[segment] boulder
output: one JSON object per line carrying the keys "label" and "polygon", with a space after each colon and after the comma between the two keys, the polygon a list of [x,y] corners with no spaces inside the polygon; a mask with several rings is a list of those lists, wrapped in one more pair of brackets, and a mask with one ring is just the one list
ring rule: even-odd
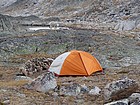
{"label": "boulder", "polygon": [[89,92],[90,95],[99,95],[101,91],[102,90],[98,87],[96,86],[92,88]]}
{"label": "boulder", "polygon": [[71,84],[70,84],[66,86],[62,86],[60,89],[60,95],[65,95],[68,96],[66,95],[71,96],[76,96],[80,94],[81,90],[81,86],[79,84],[75,83]]}
{"label": "boulder", "polygon": [[128,97],[130,103],[140,103],[140,93],[134,93],[130,96],[129,95],[129,99]]}
{"label": "boulder", "polygon": [[135,80],[130,79],[128,78],[124,78],[124,79],[116,81],[113,81],[113,82],[106,85],[104,89],[104,95],[105,101],[116,100],[122,99],[128,97],[138,89],[138,85]]}
{"label": "boulder", "polygon": [[128,99],[125,99],[121,100],[109,103],[103,105],[128,105],[129,102]]}
{"label": "boulder", "polygon": [[44,93],[49,91],[50,90],[56,89],[54,88],[57,87],[57,84],[54,73],[50,72],[46,72],[48,73],[45,73],[41,75],[36,78],[29,84],[25,86],[27,89],[32,89],[37,91],[44,92]]}

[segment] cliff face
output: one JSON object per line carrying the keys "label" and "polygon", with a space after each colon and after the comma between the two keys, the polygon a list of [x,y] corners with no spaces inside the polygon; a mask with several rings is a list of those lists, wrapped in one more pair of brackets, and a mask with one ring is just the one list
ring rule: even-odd
{"label": "cliff face", "polygon": [[20,17],[14,17],[6,15],[4,15],[0,14],[0,29],[1,33],[0,31],[0,37],[3,37],[2,33],[3,35],[3,33],[12,35],[17,34],[20,32],[26,32],[27,31],[25,26],[24,28],[24,25],[29,24],[31,24],[33,20],[35,22],[40,20],[38,17],[34,16],[23,17],[19,16]]}
{"label": "cliff face", "polygon": [[3,32],[11,32],[12,35],[12,32],[18,31],[19,29],[19,25],[20,21],[18,18],[18,20],[10,16],[2,15],[0,13],[0,31]]}

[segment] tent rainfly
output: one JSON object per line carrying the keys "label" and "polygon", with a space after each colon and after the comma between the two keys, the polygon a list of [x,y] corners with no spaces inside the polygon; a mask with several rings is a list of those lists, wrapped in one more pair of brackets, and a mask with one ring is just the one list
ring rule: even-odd
{"label": "tent rainfly", "polygon": [[83,75],[87,76],[85,75],[90,75],[95,72],[100,71],[102,71],[102,68],[100,64],[96,58],[90,54],[86,52],[82,51],[81,51],[74,50],[70,52],[66,52],[62,54],[55,59],[50,66],[49,71],[52,72],[53,72],[58,75]]}

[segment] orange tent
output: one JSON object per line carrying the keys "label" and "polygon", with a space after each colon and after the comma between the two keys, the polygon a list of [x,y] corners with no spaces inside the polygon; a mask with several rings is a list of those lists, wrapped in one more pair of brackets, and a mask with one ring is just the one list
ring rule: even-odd
{"label": "orange tent", "polygon": [[59,56],[54,60],[49,69],[49,71],[53,72],[58,75],[90,75],[95,72],[98,71],[102,71],[102,68],[97,59],[90,54],[86,52],[82,51],[72,50],[74,51],[64,53]]}

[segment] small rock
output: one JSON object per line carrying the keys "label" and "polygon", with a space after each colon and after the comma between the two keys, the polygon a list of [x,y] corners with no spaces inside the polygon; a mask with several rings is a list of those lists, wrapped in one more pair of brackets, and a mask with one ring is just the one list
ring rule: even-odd
{"label": "small rock", "polygon": [[18,96],[22,98],[26,97],[26,95],[25,94],[17,93],[17,97]]}
{"label": "small rock", "polygon": [[51,94],[55,97],[59,96],[58,95],[58,94],[59,93],[55,92]]}
{"label": "small rock", "polygon": [[133,103],[129,105],[140,105],[140,102],[135,102]]}
{"label": "small rock", "polygon": [[125,99],[121,100],[109,103],[103,105],[128,105],[129,102],[128,99]]}
{"label": "small rock", "polygon": [[84,93],[85,93],[89,91],[89,88],[84,84],[85,85],[81,85],[81,92]]}
{"label": "small rock", "polygon": [[57,85],[56,79],[55,78],[54,73],[50,72],[46,72],[48,73],[45,73],[39,76],[35,79],[29,84],[25,86],[27,89],[32,89],[42,92],[47,92],[52,89],[54,89]]}
{"label": "small rock", "polygon": [[58,93],[57,92],[53,92],[52,94],[54,101],[57,101],[57,98],[59,101]]}
{"label": "small rock", "polygon": [[113,81],[113,82],[106,85],[104,89],[104,97],[106,101],[108,101],[112,99],[115,100],[122,99],[128,97],[138,89],[138,85],[135,80],[130,79],[126,78],[124,79],[116,81]]}
{"label": "small rock", "polygon": [[0,89],[0,92],[6,92],[8,90],[2,89]]}
{"label": "small rock", "polygon": [[87,77],[84,76],[82,79],[85,80],[87,80]]}
{"label": "small rock", "polygon": [[62,86],[60,89],[60,95],[65,95],[72,96],[76,96],[80,94],[81,90],[81,86],[79,84],[75,83],[71,84],[67,86]]}
{"label": "small rock", "polygon": [[19,81],[20,80],[27,80],[32,81],[32,78],[25,76],[17,76],[16,75],[15,80]]}
{"label": "small rock", "polygon": [[138,102],[136,103],[140,102],[140,93],[134,93],[128,98],[130,103],[135,103]]}
{"label": "small rock", "polygon": [[99,95],[101,91],[101,89],[99,87],[95,86],[96,87],[92,87],[94,88],[90,90],[89,93],[91,95]]}
{"label": "small rock", "polygon": [[10,100],[6,100],[2,102],[4,105],[6,104],[10,104]]}
{"label": "small rock", "polygon": [[83,99],[79,99],[74,101],[78,104],[82,104],[86,101]]}

